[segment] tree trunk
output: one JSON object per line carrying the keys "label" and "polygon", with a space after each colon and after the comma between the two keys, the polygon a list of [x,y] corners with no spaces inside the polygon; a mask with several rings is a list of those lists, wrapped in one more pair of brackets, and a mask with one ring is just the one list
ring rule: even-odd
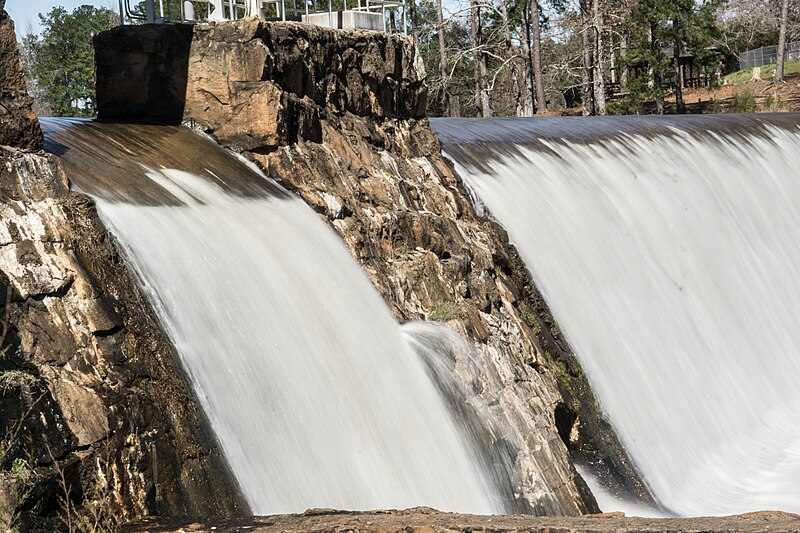
{"label": "tree trunk", "polygon": [[592,54],[590,34],[591,29],[590,27],[587,0],[581,0],[580,8],[581,16],[582,50],[582,59],[583,67],[581,73],[582,83],[581,87],[582,109],[582,114],[585,116],[594,114],[594,103],[592,93],[592,82],[591,78],[592,72]]}
{"label": "tree trunk", "polygon": [[530,17],[532,28],[533,57],[532,61],[536,100],[534,106],[537,114],[545,113],[547,110],[546,97],[544,89],[542,64],[541,55],[541,30],[539,20],[538,0],[530,0]]}
{"label": "tree trunk", "polygon": [[445,116],[454,116],[450,100],[449,89],[449,83],[447,67],[447,60],[445,42],[445,29],[443,17],[443,11],[442,4],[443,0],[437,0],[437,7],[438,36],[439,48],[439,67],[442,85],[441,94],[441,101]]}
{"label": "tree trunk", "polygon": [[[664,115],[664,101],[662,91],[662,81],[659,69],[656,69],[651,65],[649,69],[650,81],[652,87],[658,115]],[[652,57],[657,57],[659,52],[657,43],[655,37],[656,22],[650,21],[648,36]]]}
{"label": "tree trunk", "polygon": [[529,10],[526,5],[522,11],[522,20],[523,26],[520,33],[520,37],[523,60],[523,89],[520,107],[517,112],[518,116],[528,117],[533,116],[534,112],[533,97],[533,69],[530,45],[530,35]]}
{"label": "tree trunk", "polygon": [[778,46],[777,51],[776,68],[773,80],[773,84],[780,84],[784,83],[784,68],[786,45],[787,22],[788,16],[789,0],[782,0]]}
{"label": "tree trunk", "polygon": [[677,114],[685,114],[686,112],[682,91],[684,82],[683,71],[680,60],[681,56],[681,48],[680,25],[678,18],[673,20],[673,28],[675,36],[673,47],[673,64],[675,76],[675,88],[676,110]]}
{"label": "tree trunk", "polygon": [[595,107],[595,111],[597,115],[606,115],[605,85],[604,83],[603,62],[604,56],[602,32],[603,28],[602,15],[600,11],[599,0],[593,0],[592,25],[594,36],[594,53],[593,84]]}
{"label": "tree trunk", "polygon": [[513,48],[511,37],[511,30],[508,15],[507,0],[500,0],[500,11],[503,27],[506,52],[510,67],[510,74],[512,85],[512,89],[515,105],[515,112],[516,116],[525,116],[521,114],[523,97],[521,92],[517,68],[517,55]]}
{"label": "tree trunk", "polygon": [[491,106],[491,98],[490,89],[486,83],[488,78],[487,73],[487,55],[481,52],[481,76],[483,85],[481,93],[481,113],[483,117],[489,117],[493,116],[493,110]]}
{"label": "tree trunk", "polygon": [[470,17],[473,47],[474,51],[473,56],[474,80],[474,102],[477,114],[483,117],[491,117],[492,113],[488,89],[486,86],[486,75],[487,71],[486,62],[486,57],[483,51],[480,18],[480,8],[477,0],[472,0],[471,4]]}
{"label": "tree trunk", "polygon": [[408,0],[409,14],[410,16],[411,34],[413,42],[417,51],[419,50],[419,29],[417,9],[416,4],[416,0]]}
{"label": "tree trunk", "polygon": [[473,49],[473,76],[474,90],[473,95],[474,105],[476,109],[476,114],[481,115],[482,106],[481,101],[482,78],[481,73],[481,54],[479,38],[478,17],[479,19],[477,3],[475,0],[471,0],[470,11],[470,15],[471,37]]}
{"label": "tree trunk", "polygon": [[619,79],[620,87],[620,92],[626,92],[629,79],[629,71],[627,58],[628,50],[628,29],[626,24],[622,29],[620,36],[619,50],[621,71]]}
{"label": "tree trunk", "polygon": [[613,33],[608,34],[610,38],[609,49],[610,75],[612,84],[616,84],[618,81],[618,70],[615,51],[614,50],[614,44]]}

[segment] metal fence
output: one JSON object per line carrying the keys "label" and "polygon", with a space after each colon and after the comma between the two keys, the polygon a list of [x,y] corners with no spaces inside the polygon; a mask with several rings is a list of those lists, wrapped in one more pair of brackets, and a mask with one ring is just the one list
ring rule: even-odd
{"label": "metal fence", "polygon": [[[740,55],[740,69],[752,68],[770,64],[775,64],[777,61],[777,46],[768,46],[745,52]],[[785,57],[785,61],[800,60],[800,41],[791,43],[787,43]]]}

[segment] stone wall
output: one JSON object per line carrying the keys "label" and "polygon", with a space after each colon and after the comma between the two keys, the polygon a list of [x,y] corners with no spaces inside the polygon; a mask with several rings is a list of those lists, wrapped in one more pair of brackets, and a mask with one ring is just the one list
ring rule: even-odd
{"label": "stone wall", "polygon": [[0,79],[3,83],[0,122],[0,408],[0,526],[51,530],[64,525],[68,499],[73,528],[90,527],[98,520],[106,528],[125,519],[163,513],[178,515],[228,515],[247,511],[199,409],[173,364],[173,351],[107,231],[101,226],[90,198],[71,191],[58,157],[42,153],[42,134],[24,86],[12,23],[4,12],[0,21]]}
{"label": "stone wall", "polygon": [[[456,373],[473,393],[469,404],[487,409],[496,423],[486,428],[497,454],[515,468],[508,499],[508,511],[574,515],[597,509],[593,498],[571,464],[568,448],[571,421],[562,440],[555,424],[556,411],[565,408],[556,383],[560,370],[544,356],[557,331],[502,229],[489,220],[476,216],[461,181],[442,158],[439,145],[424,116],[426,96],[425,74],[409,38],[365,31],[338,31],[291,23],[264,23],[253,18],[242,21],[195,25],[184,72],[177,74],[187,82],[181,104],[183,120],[254,160],[267,174],[297,194],[332,224],[400,321],[437,320],[458,332],[476,348],[476,360],[467,353],[457,353]],[[157,29],[118,28],[97,36],[98,58],[115,58],[116,43],[140,41],[138,49],[152,49]],[[120,78],[110,61],[98,60],[98,101],[116,101],[101,113],[109,119],[128,97],[118,84],[107,83],[104,77]],[[145,85],[160,86],[161,52],[156,50],[147,60]],[[151,120],[172,120],[174,111],[140,110]]]}

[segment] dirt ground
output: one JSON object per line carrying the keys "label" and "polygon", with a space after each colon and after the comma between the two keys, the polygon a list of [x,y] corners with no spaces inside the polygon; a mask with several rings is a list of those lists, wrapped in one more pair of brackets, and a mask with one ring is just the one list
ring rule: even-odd
{"label": "dirt ground", "polygon": [[[684,89],[684,100],[688,106],[701,106],[709,108],[703,112],[714,112],[715,103],[721,109],[717,111],[742,111],[735,108],[735,100],[738,96],[746,107],[746,98],[752,95],[756,107],[755,111],[800,111],[800,72],[785,76],[785,83],[776,86],[772,84],[772,78],[765,78],[759,81],[747,81],[743,83],[723,85],[715,88],[711,87]],[[734,109],[729,108],[734,105]]]}
{"label": "dirt ground", "polygon": [[[800,73],[785,75],[785,83],[777,86],[773,86],[771,77],[766,77],[759,81],[746,81],[742,83],[722,85],[717,87],[685,88],[683,94],[688,113],[770,112],[800,112]],[[581,107],[575,107],[551,111],[540,116],[581,116]],[[666,96],[665,113],[675,113],[675,95],[670,93]],[[655,113],[655,102],[645,103],[643,113]],[[610,98],[608,104],[614,101]]]}
{"label": "dirt ground", "polygon": [[688,533],[711,532],[800,532],[800,515],[770,511],[723,517],[669,518],[661,519],[626,517],[621,513],[612,513],[579,517],[536,517],[521,515],[499,516],[482,516],[446,513],[426,508],[414,508],[401,511],[350,512],[327,509],[309,510],[302,514],[230,519],[191,521],[155,521],[129,525],[122,530],[129,533],[206,532],[297,532],[301,531],[333,533],[346,532],[383,533],[524,532],[548,533],[622,532],[679,532]]}

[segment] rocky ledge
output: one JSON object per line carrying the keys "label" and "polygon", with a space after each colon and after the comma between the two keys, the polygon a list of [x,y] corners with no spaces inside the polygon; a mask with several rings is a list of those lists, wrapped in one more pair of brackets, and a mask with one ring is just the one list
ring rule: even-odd
{"label": "rocky ledge", "polygon": [[446,513],[424,508],[416,508],[400,511],[379,511],[358,513],[327,510],[310,510],[303,514],[266,516],[247,519],[137,523],[123,529],[130,533],[159,533],[178,532],[193,533],[213,531],[217,533],[248,531],[256,533],[279,532],[296,532],[342,533],[349,532],[372,533],[465,533],[470,532],[591,533],[650,533],[781,532],[800,532],[800,516],[781,512],[760,512],[723,517],[671,518],[649,518],[627,517],[620,513],[613,513],[575,517],[487,516]]}

